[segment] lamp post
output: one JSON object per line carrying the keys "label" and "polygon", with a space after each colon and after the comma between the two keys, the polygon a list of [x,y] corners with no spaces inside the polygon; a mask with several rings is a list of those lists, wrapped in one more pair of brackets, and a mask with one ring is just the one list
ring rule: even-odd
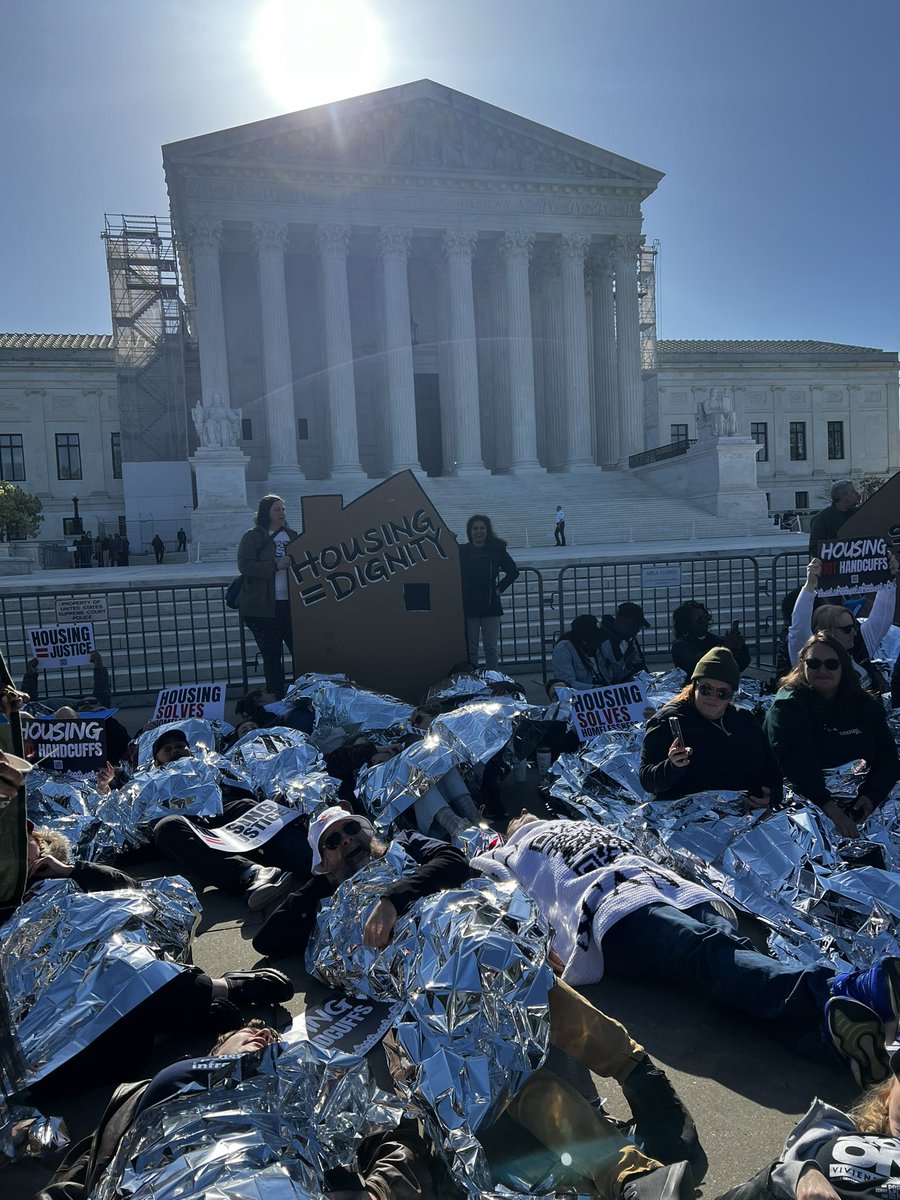
{"label": "lamp post", "polygon": [[73,534],[77,535],[83,532],[82,522],[79,513],[79,501],[77,497],[72,497],[73,511],[73,523],[72,530]]}

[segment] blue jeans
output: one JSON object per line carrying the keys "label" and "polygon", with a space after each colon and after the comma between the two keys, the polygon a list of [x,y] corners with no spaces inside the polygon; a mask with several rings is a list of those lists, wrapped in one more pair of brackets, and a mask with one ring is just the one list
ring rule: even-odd
{"label": "blue jeans", "polygon": [[684,912],[662,902],[644,907],[619,920],[602,938],[606,971],[617,976],[663,982],[699,993],[766,1023],[764,1028],[771,1037],[805,1057],[833,1066],[843,1062],[826,1036],[824,1010],[834,972],[829,967],[793,968],[756,951],[750,942],[735,935],[729,922],[705,904]]}

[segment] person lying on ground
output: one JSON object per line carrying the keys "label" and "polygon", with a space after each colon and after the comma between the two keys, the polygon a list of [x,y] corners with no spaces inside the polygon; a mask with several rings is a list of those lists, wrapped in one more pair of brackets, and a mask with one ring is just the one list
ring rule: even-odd
{"label": "person lying on ground", "polygon": [[315,721],[315,713],[311,703],[306,697],[293,702],[277,698],[274,693],[262,688],[253,688],[235,703],[235,711],[238,717],[256,722],[258,727],[266,728],[276,725],[295,729],[306,734],[312,733]]}
{"label": "person lying on ground", "polygon": [[694,667],[690,681],[674,700],[653,714],[647,724],[641,750],[639,777],[643,788],[658,800],[669,800],[700,792],[744,791],[746,811],[778,805],[782,797],[781,771],[760,723],[752,713],[731,703],[741,681],[736,659],[726,647],[716,647],[704,654]]}
{"label": "person lying on ground", "polygon": [[675,667],[685,671],[685,683],[689,682],[698,660],[711,649],[722,645],[732,651],[741,674],[750,666],[750,653],[736,620],[725,635],[720,637],[710,632],[711,615],[705,605],[695,600],[689,600],[675,609],[672,615],[674,639],[671,648],[672,659]]}
{"label": "person lying on ground", "polygon": [[867,1088],[847,1114],[817,1098],[789,1136],[780,1159],[764,1168],[752,1180],[728,1190],[719,1200],[868,1200],[874,1198],[885,1200],[897,1194],[897,1180],[900,1175],[900,1052],[896,1050],[890,1060],[891,1078]]}
{"label": "person lying on ground", "polygon": [[71,846],[67,838],[58,831],[34,826],[33,821],[27,820],[28,835],[27,846],[29,892],[35,884],[47,879],[70,878],[82,891],[89,892],[117,890],[140,887],[138,883],[127,874],[111,866],[82,859],[72,859]]}
{"label": "person lying on ground", "polygon": [[805,1057],[831,1066],[848,1065],[860,1084],[888,1077],[885,1033],[900,1013],[900,958],[884,958],[871,970],[839,974],[830,966],[794,967],[757,952],[749,941],[736,935],[734,914],[716,894],[657,865],[612,830],[589,820],[544,820],[525,811],[509,825],[507,843],[472,859],[472,868],[499,880],[511,879],[527,892],[555,931],[553,945],[562,979],[575,985],[598,982],[605,974],[677,985],[752,1016],[777,1041]]}
{"label": "person lying on ground", "polygon": [[[831,634],[817,633],[804,644],[795,668],[781,680],[781,687],[765,717],[764,728],[784,778],[800,796],[821,808],[844,837],[858,837],[858,825],[883,803],[900,776],[896,745],[888,727],[883,702],[863,689],[845,647]],[[830,793],[824,771],[863,759],[867,768],[854,799],[837,799]]]}
{"label": "person lying on ground", "polygon": [[[691,1161],[700,1175],[706,1164],[692,1120],[666,1077],[619,1024],[595,1008],[576,991],[560,980],[550,991],[550,1042],[597,1073],[618,1081],[638,1123],[638,1140],[646,1154],[660,1162]],[[322,811],[310,825],[309,837],[313,855],[313,878],[305,888],[289,897],[269,919],[253,939],[253,947],[262,955],[304,954],[323,900],[368,863],[386,853],[388,845],[376,837],[371,823],[336,806]],[[470,875],[470,867],[461,851],[415,833],[401,833],[394,839],[415,862],[414,870],[388,886],[366,919],[363,932],[365,945],[381,950],[390,943],[397,921],[418,899],[460,886]]]}
{"label": "person lying on ground", "polygon": [[[838,600],[834,603],[824,603],[814,607],[822,565],[821,559],[813,558],[807,566],[806,580],[794,606],[788,637],[788,655],[791,667],[796,666],[803,647],[813,633],[822,632],[830,634],[848,653],[864,687],[880,694],[890,687],[879,668],[871,661],[893,621],[896,599],[895,581],[877,592],[868,618],[859,620]],[[892,580],[897,580],[898,560],[889,551],[888,558]]]}

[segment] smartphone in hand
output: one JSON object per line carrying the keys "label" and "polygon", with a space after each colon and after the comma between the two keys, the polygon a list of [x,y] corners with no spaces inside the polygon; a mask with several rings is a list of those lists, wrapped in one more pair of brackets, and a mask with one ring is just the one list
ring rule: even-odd
{"label": "smartphone in hand", "polygon": [[680,719],[675,716],[669,718],[670,730],[674,739],[683,747],[684,743]]}

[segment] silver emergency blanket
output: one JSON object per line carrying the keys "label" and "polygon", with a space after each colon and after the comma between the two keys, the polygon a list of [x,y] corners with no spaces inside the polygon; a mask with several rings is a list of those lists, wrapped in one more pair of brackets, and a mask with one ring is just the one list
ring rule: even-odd
{"label": "silver emergency blanket", "polygon": [[423,705],[458,703],[467,699],[497,695],[501,690],[510,694],[523,695],[523,689],[515,680],[500,671],[483,668],[473,668],[464,672],[456,672],[429,688],[422,700]]}
{"label": "silver emergency blanket", "polygon": [[148,837],[151,826],[163,817],[174,814],[197,818],[219,816],[222,812],[221,775],[217,768],[197,757],[177,759],[165,767],[139,771],[117,792],[111,792],[106,802],[111,815],[116,813],[123,828],[129,832],[133,844],[139,844]]}
{"label": "silver emergency blanket", "polygon": [[382,763],[363,768],[356,777],[356,794],[377,828],[383,832],[417,800],[425,796],[450,770],[461,763],[458,753],[444,745],[430,730],[425,738]]}
{"label": "silver emergency blanket", "polygon": [[487,762],[508,745],[512,738],[516,721],[529,717],[542,721],[545,711],[522,700],[510,698],[476,700],[436,717],[430,726],[429,733],[457,755],[460,761],[472,764]]}
{"label": "silver emergency blanket", "polygon": [[260,799],[272,799],[278,796],[281,802],[298,809],[306,815],[313,815],[320,809],[335,803],[340,782],[328,776],[321,753],[302,732],[284,727],[274,727],[247,733],[228,753],[227,758],[249,787]]}
{"label": "silver emergency blanket", "polygon": [[[137,758],[139,769],[145,769],[153,765],[153,746],[162,734],[171,730],[178,730],[183,732],[195,756],[201,757],[207,753],[214,753],[218,747],[214,723],[196,718],[163,723],[141,734],[137,742],[138,753]],[[234,727],[228,726],[229,731]]]}
{"label": "silver emergency blanket", "polygon": [[292,683],[285,697],[285,702],[295,702],[302,698],[308,699],[313,705],[315,712],[315,725],[310,739],[326,751],[363,733],[370,735],[378,731],[393,731],[399,735],[405,730],[413,710],[412,706],[396,698],[359,688],[345,676],[308,675],[301,676]]}
{"label": "silver emergency blanket", "polygon": [[29,1084],[45,1077],[97,1038],[103,1032],[184,969],[193,929],[201,911],[197,897],[185,880],[177,876],[148,881],[138,889],[84,894],[70,879],[41,882],[0,930],[0,963],[6,982],[10,1011],[26,1062],[26,1079]]}
{"label": "silver emergency blanket", "polygon": [[37,827],[49,828],[65,836],[70,845],[73,857],[103,862],[111,861],[125,844],[124,833],[119,823],[102,822],[100,814],[105,798],[96,789],[89,778],[61,780],[58,776],[35,768],[26,778],[26,799],[28,816]]}
{"label": "silver emergency blanket", "polygon": [[16,1160],[27,1158],[45,1158],[68,1145],[70,1140],[66,1125],[62,1118],[45,1116],[35,1109],[17,1105],[9,1105],[0,1095],[0,1168]]}
{"label": "silver emergency blanket", "polygon": [[211,1197],[251,1198],[255,1200],[321,1200],[324,1170],[340,1164],[352,1168],[358,1144],[371,1133],[394,1128],[403,1115],[401,1104],[375,1087],[365,1062],[339,1068],[326,1060],[307,1042],[294,1040],[240,1056],[213,1057],[194,1063],[199,1079],[184,1087],[179,1093],[146,1109],[127,1131],[92,1200],[119,1200],[125,1196],[145,1200],[207,1200]]}
{"label": "silver emergency blanket", "polygon": [[399,1017],[386,1045],[396,1086],[425,1122],[435,1142],[443,1147],[455,1179],[474,1197],[490,1186],[490,1175],[474,1131],[494,1119],[544,1059],[549,1040],[548,994],[554,978],[546,960],[550,937],[531,900],[515,885],[483,879],[471,880],[458,889],[422,898],[398,920],[391,943],[380,952],[363,945],[363,928],[370,911],[389,883],[412,867],[409,858],[394,844],[382,859],[375,860],[344,882],[323,908],[307,953],[307,965],[330,985],[399,1005]]}

